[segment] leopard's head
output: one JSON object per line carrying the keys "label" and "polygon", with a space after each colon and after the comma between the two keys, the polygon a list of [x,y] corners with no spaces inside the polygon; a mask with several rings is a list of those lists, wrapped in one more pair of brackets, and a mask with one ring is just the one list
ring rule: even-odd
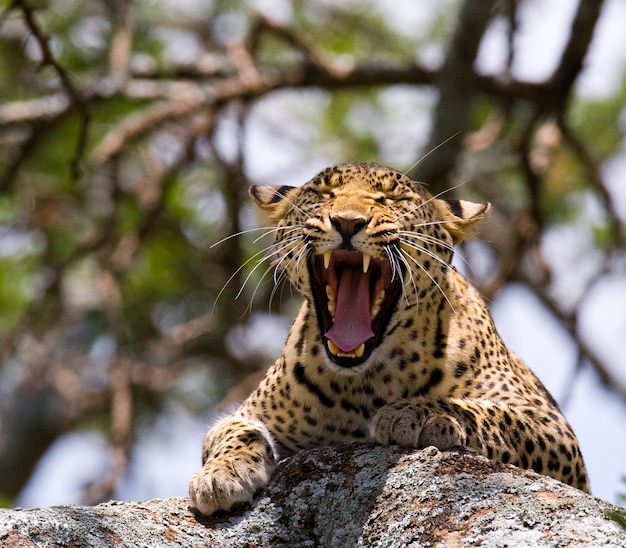
{"label": "leopard's head", "polygon": [[432,197],[422,184],[395,170],[375,164],[350,163],[327,168],[301,187],[279,186],[252,186],[249,192],[258,205],[268,213],[276,232],[273,259],[279,274],[284,274],[305,297],[313,302],[329,365],[336,370],[362,369],[381,342],[394,315],[401,308],[414,307],[419,297],[442,291],[441,282],[452,260],[453,244],[475,233],[477,223],[490,210],[490,204],[479,204],[458,200],[445,200]]}

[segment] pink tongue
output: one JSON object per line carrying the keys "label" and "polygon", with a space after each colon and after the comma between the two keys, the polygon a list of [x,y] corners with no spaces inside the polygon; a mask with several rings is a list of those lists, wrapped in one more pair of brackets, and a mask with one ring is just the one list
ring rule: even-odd
{"label": "pink tongue", "polygon": [[337,300],[333,326],[325,335],[331,341],[342,351],[348,353],[353,351],[366,341],[374,336],[371,326],[370,312],[369,273],[364,274],[357,270],[347,268],[343,270],[337,291]]}

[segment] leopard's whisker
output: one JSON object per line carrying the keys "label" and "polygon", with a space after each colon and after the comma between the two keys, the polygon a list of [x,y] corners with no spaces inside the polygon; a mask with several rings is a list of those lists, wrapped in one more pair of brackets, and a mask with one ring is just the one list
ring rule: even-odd
{"label": "leopard's whisker", "polygon": [[409,297],[406,291],[406,286],[410,283],[412,284],[415,292],[417,295],[417,290],[410,265],[398,250],[398,248],[394,246],[395,247],[385,247],[384,249],[390,262],[392,269],[392,281],[395,276],[402,277],[402,271],[401,262],[405,267],[406,275],[408,279],[403,281],[402,286],[402,293],[406,304],[410,305]]}
{"label": "leopard's whisker", "polygon": [[401,278],[402,276],[402,270],[395,252],[397,251],[395,244],[392,246],[388,245],[383,247],[384,252],[385,252],[390,262],[392,270],[391,281],[393,282],[396,277]]}
{"label": "leopard's whisker", "polygon": [[277,292],[280,287],[281,289],[281,296],[286,284],[282,283],[287,279],[287,275],[285,272],[281,272],[277,277],[275,272],[274,277],[274,284],[269,296],[268,311],[271,311],[272,304]]}
{"label": "leopard's whisker", "polygon": [[298,238],[292,236],[286,239],[280,247],[276,247],[274,243],[270,244],[253,255],[242,264],[228,279],[216,297],[215,303],[216,303],[232,280],[245,268],[251,263],[257,261],[257,263],[248,274],[238,290],[234,298],[237,299],[241,296],[248,282],[256,270],[264,263],[272,258],[279,255],[282,249],[292,241],[297,242]]}
{"label": "leopard's whisker", "polygon": [[441,286],[428,270],[412,255],[407,251],[401,248],[400,249],[404,256],[410,260],[428,276],[433,283],[438,289],[444,298],[447,302],[453,312],[457,312],[443,288]]}
{"label": "leopard's whisker", "polygon": [[407,291],[407,286],[411,285],[417,302],[417,295],[418,293],[414,275],[409,263],[405,257],[400,253],[398,256],[397,260],[403,262],[401,263],[405,265],[405,269],[407,273],[407,280],[403,281],[402,288],[402,292],[407,306],[411,303]]}
{"label": "leopard's whisker", "polygon": [[436,237],[423,232],[419,232],[414,230],[399,230],[398,234],[403,237],[414,238],[429,243],[433,243],[442,247],[450,251],[454,251],[454,246]]}
{"label": "leopard's whisker", "polygon": [[[281,253],[278,260],[274,264],[276,270],[280,270],[287,273],[289,270],[289,265],[296,260],[297,276],[299,276],[299,263],[300,259],[303,254],[298,250],[305,247],[300,237],[294,236],[286,240],[286,245],[281,248]],[[285,253],[284,252],[288,247],[290,248],[289,252]]]}
{"label": "leopard's whisker", "polygon": [[[280,241],[280,245],[272,244],[264,249],[267,253],[260,259],[258,263],[247,276],[235,298],[239,297],[247,283],[256,270],[265,262],[273,257],[276,257],[271,260],[270,264],[262,274],[253,291],[248,305],[247,310],[252,310],[252,304],[260,287],[264,281],[268,273],[273,272],[273,277],[274,287],[271,293],[271,298],[275,293],[275,289],[280,283],[284,279],[288,278],[288,262],[285,266],[283,263],[288,254],[283,254],[286,249],[296,243],[296,249],[301,242],[300,238],[292,235]],[[286,231],[288,235],[300,229],[292,228]]]}
{"label": "leopard's whisker", "polygon": [[[209,249],[212,249],[224,243],[225,242],[237,237],[256,232],[262,231],[265,232],[258,237],[252,242],[255,244],[261,239],[266,236],[271,234],[285,227],[272,226],[266,226],[260,227],[247,229],[236,232],[229,235],[215,242],[209,246]],[[295,226],[294,229],[298,229]]]}
{"label": "leopard's whisker", "polygon": [[[252,262],[257,261],[260,265],[281,251],[275,247],[275,243],[272,243],[258,251],[245,261],[231,274],[218,293],[213,304],[213,310],[229,284],[236,278],[238,274]],[[257,243],[261,239],[266,236],[278,231],[283,230],[288,234],[299,231],[299,227],[292,225],[287,225],[283,227],[273,226],[275,227],[265,227],[243,230],[225,237],[211,245],[210,248],[215,247],[235,237],[263,230],[263,234],[255,239],[253,243]],[[257,264],[246,278],[237,292],[235,299],[240,297],[250,276],[258,268]],[[292,239],[297,242],[297,237]]]}
{"label": "leopard's whisker", "polygon": [[[255,261],[259,256],[263,256],[267,254],[269,250],[273,249],[273,245],[271,245],[257,252],[239,266],[227,280],[223,285],[221,289],[215,299],[214,306],[215,307],[220,298],[228,286],[245,267],[251,262]],[[262,263],[268,257],[264,256],[261,260]],[[242,289],[240,289],[236,295],[240,295]]]}
{"label": "leopard's whisker", "polygon": [[[457,253],[454,246],[435,237],[420,232],[404,231],[399,231],[403,238],[413,238],[421,241],[425,243],[434,243],[454,253],[454,257],[459,257],[463,263],[471,272],[472,266],[463,254]],[[404,242],[408,245],[410,243]]]}
{"label": "leopard's whisker", "polygon": [[403,174],[406,175],[423,161],[440,148],[444,146],[449,142],[456,138],[457,136],[461,134],[461,131],[459,130],[432,148],[424,154],[407,169]]}
{"label": "leopard's whisker", "polygon": [[271,311],[271,307],[275,293],[277,289],[281,283],[286,277],[286,273],[284,271],[278,272],[270,263],[266,268],[261,277],[257,283],[253,292],[251,296],[250,301],[248,308],[252,312],[252,304],[260,287],[265,281],[268,276],[268,274],[273,273],[274,282],[272,289],[270,293],[268,305],[268,312]]}
{"label": "leopard's whisker", "polygon": [[263,272],[260,277],[255,286],[254,290],[253,290],[246,308],[246,312],[251,313],[253,309],[253,303],[256,297],[256,295],[259,289],[264,282],[267,276],[273,269],[272,265],[268,265]]}
{"label": "leopard's whisker", "polygon": [[438,262],[446,268],[450,268],[450,264],[435,253],[427,248],[423,246],[418,243],[412,242],[403,237],[399,241],[405,246],[425,254],[433,259]]}
{"label": "leopard's whisker", "polygon": [[[261,265],[272,256],[277,254],[279,250],[275,250],[270,253],[266,254],[261,260],[260,259],[247,275],[237,293],[235,296],[235,300],[239,298],[243,292],[247,283]],[[245,265],[251,261],[246,261]]]}
{"label": "leopard's whisker", "polygon": [[271,234],[279,232],[282,230],[287,234],[292,234],[290,233],[298,231],[302,228],[296,224],[296,226],[292,225],[287,225],[283,226],[279,226],[271,228],[267,226],[267,233],[263,234],[255,239],[252,243],[253,245],[257,243],[264,237]]}

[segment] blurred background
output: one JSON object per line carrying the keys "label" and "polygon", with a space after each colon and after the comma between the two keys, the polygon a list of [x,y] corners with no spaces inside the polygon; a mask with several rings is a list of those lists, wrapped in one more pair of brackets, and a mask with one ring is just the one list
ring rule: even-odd
{"label": "blurred background", "polygon": [[270,265],[260,262],[268,245],[246,193],[250,184],[302,184],[327,165],[345,161],[374,161],[396,167],[427,183],[434,194],[455,186],[454,195],[495,204],[481,238],[458,248],[457,265],[486,296],[505,342],[525,359],[558,400],[580,439],[595,495],[617,502],[625,491],[626,457],[626,96],[625,2],[618,0],[426,0],[400,3],[389,0],[90,0],[2,0],[0,12],[0,494],[2,505],[38,506],[186,495],[188,477],[200,464],[201,437],[216,414],[243,397],[278,355],[300,300],[288,287],[275,287]]}

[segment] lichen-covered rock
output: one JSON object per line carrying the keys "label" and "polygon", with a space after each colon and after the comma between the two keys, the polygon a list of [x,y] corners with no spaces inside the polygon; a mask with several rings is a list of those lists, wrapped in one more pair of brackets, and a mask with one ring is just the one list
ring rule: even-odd
{"label": "lichen-covered rock", "polygon": [[434,448],[412,451],[395,447],[353,445],[341,447],[329,447],[303,452],[281,463],[269,487],[258,497],[253,508],[207,518],[193,512],[187,499],[177,498],[136,503],[112,502],[93,507],[70,506],[28,510],[0,510],[0,546],[31,547],[188,546],[325,546],[386,546],[491,546],[495,547],[588,546],[626,547],[626,531],[607,516],[607,512],[624,512],[619,508],[547,477],[488,460],[464,450],[441,452]]}

